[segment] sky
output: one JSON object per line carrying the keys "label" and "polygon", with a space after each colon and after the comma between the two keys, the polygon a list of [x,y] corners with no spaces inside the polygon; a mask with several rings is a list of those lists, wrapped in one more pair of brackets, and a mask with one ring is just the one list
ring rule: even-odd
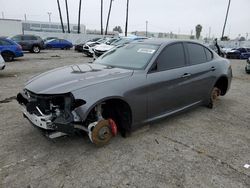
{"label": "sky", "polygon": [[[211,28],[211,37],[220,37],[221,35],[226,13],[228,2],[228,0],[155,0],[151,1],[147,0],[129,0],[129,20],[128,31],[145,31],[146,25],[146,21],[148,21],[148,30],[154,32],[172,32],[178,34],[191,34],[192,29],[194,34],[196,25],[200,23],[203,27],[201,35],[205,37],[209,35],[209,28]],[[24,15],[25,13],[28,20],[37,21],[48,21],[49,19],[48,12],[52,12],[51,18],[52,22],[60,22],[57,4],[57,0],[0,0],[0,18],[19,19],[24,19]],[[250,37],[250,0],[231,0],[231,3],[225,35],[229,35],[231,39],[240,35],[243,36],[249,35],[248,40]],[[82,0],[82,5],[81,24],[85,24],[88,29],[96,29],[100,30],[100,4],[101,0]],[[125,23],[126,5],[127,0],[114,0],[111,13],[109,26],[110,30],[116,26],[121,26],[124,32]],[[70,23],[77,23],[78,17],[78,12],[79,0],[68,0]],[[105,27],[110,0],[104,0],[104,27]],[[65,0],[60,0],[64,23],[66,23],[66,19]]]}

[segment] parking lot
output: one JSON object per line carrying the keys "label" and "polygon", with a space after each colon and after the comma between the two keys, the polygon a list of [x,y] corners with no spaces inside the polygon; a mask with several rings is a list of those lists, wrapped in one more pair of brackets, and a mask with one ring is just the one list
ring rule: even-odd
{"label": "parking lot", "polygon": [[61,66],[78,63],[86,63],[93,60],[71,50],[46,50],[39,54],[25,53],[24,57],[18,59],[10,63],[6,63],[6,70],[0,72],[0,187],[32,187],[36,188],[51,187],[238,187],[250,187],[250,168],[244,168],[244,164],[250,164],[250,75],[246,74],[244,69],[245,61],[241,60],[231,60],[234,76],[230,91],[226,96],[219,99],[214,109],[199,107],[181,114],[150,125],[144,126],[132,133],[130,137],[125,139],[120,136],[115,137],[108,146],[100,148],[95,147],[85,135],[67,136],[51,140],[45,137],[24,118],[15,99],[16,94],[23,88],[25,81],[37,74]]}

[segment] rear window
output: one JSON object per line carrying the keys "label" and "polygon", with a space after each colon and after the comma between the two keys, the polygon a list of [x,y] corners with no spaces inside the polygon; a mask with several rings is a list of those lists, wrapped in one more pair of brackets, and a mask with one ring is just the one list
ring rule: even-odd
{"label": "rear window", "polygon": [[196,64],[205,63],[207,60],[207,58],[204,47],[198,44],[192,43],[187,43],[187,48],[188,48],[190,64],[194,65]]}

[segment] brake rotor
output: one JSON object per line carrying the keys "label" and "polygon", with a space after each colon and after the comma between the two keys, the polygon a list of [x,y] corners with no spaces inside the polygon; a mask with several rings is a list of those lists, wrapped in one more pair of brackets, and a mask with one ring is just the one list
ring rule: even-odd
{"label": "brake rotor", "polygon": [[100,120],[96,125],[93,130],[91,135],[92,139],[92,141],[95,145],[100,146],[102,146],[108,143],[109,143],[109,142],[113,136],[112,131],[110,127],[109,121],[107,120]]}
{"label": "brake rotor", "polygon": [[221,93],[221,90],[219,88],[215,87],[214,87],[211,94],[211,99],[213,103],[217,100]]}

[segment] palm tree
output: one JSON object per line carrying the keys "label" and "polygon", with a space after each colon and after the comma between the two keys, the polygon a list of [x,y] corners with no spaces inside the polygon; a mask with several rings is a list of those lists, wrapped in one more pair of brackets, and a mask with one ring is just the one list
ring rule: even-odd
{"label": "palm tree", "polygon": [[68,32],[69,34],[70,32],[70,27],[69,20],[68,7],[67,0],[65,0],[66,8],[67,18]]}
{"label": "palm tree", "polygon": [[128,14],[129,4],[129,0],[127,0],[127,5],[126,14],[126,18],[125,31],[125,36],[127,36],[128,22]]}
{"label": "palm tree", "polygon": [[59,0],[57,0],[58,8],[60,19],[62,30],[63,33],[65,33],[64,28],[62,17],[60,5]]}
{"label": "palm tree", "polygon": [[225,29],[227,21],[229,10],[231,2],[231,0],[229,0],[227,10],[226,16],[223,28],[221,40],[223,40],[224,36]]}
{"label": "palm tree", "polygon": [[103,0],[101,0],[101,35],[103,35]]}
{"label": "palm tree", "polygon": [[202,30],[202,26],[199,24],[195,27],[196,31],[196,39],[199,39],[200,37],[201,32]]}
{"label": "palm tree", "polygon": [[108,26],[109,22],[110,15],[112,6],[112,2],[115,0],[110,0],[110,5],[107,19],[106,27],[105,31],[105,35],[107,35]]}
{"label": "palm tree", "polygon": [[81,4],[82,0],[80,0],[79,3],[79,9],[78,22],[78,35],[80,32],[80,24],[81,10]]}

